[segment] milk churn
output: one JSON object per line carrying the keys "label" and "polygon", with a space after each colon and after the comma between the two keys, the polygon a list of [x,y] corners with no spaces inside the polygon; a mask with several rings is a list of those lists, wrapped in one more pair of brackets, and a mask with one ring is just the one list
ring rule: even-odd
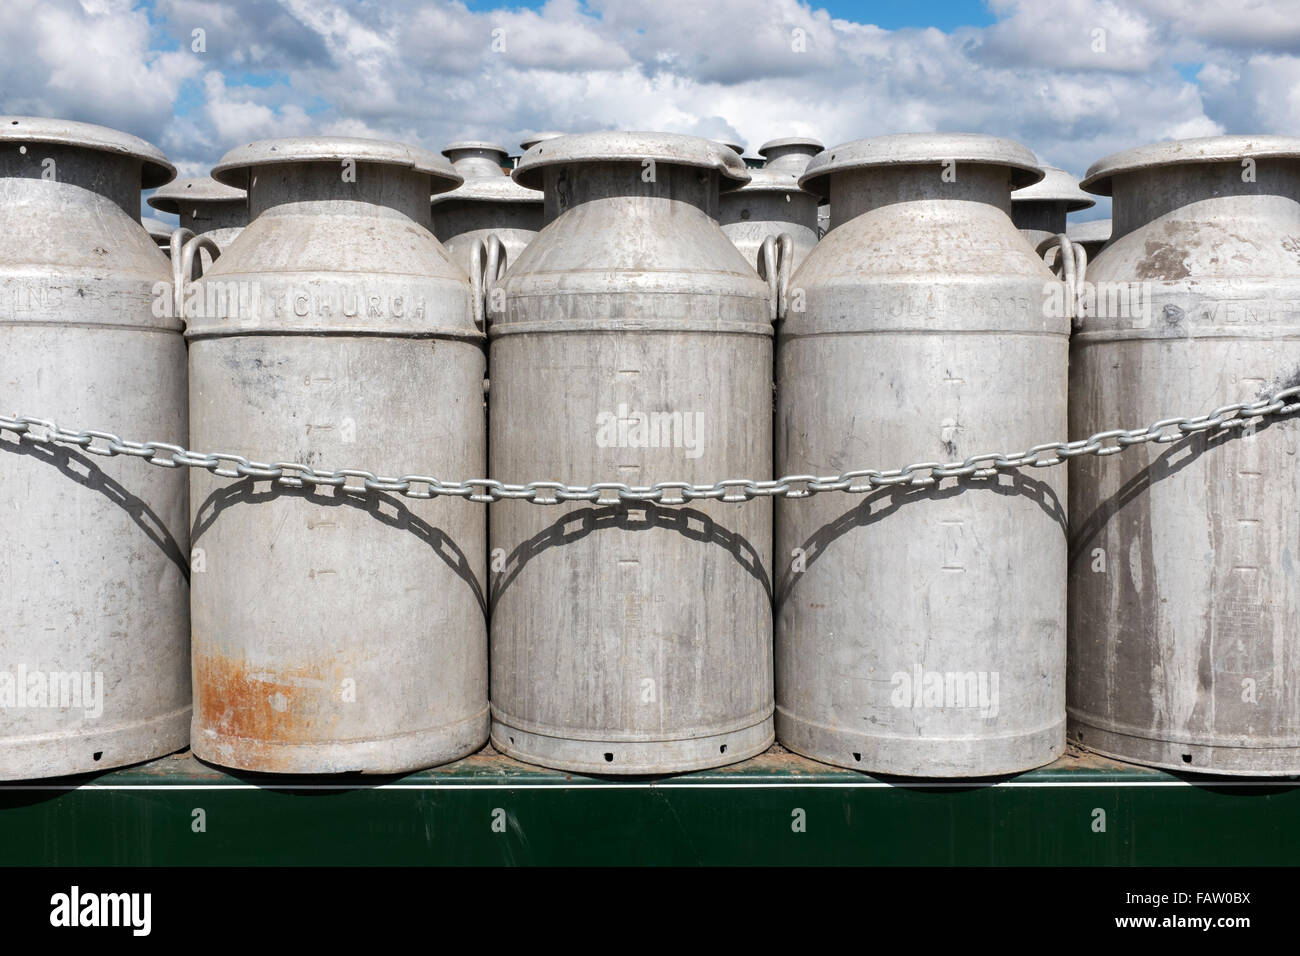
{"label": "milk churn", "polygon": [[810,253],[793,277],[777,347],[776,474],[835,476],[854,469],[898,469],[916,463],[910,482],[857,494],[823,493],[806,500],[777,500],[774,575],[777,584],[776,677],[778,739],[789,748],[831,764],[885,773],[928,776],[980,776],[1024,770],[1054,760],[1064,747],[1065,481],[1063,469],[932,480],[931,467],[994,452],[1017,453],[1065,432],[1068,332],[1059,286],[1010,221],[1010,191],[1041,178],[1031,151],[1007,140],[972,134],[904,134],[857,141],[827,150],[811,161],[800,186],[832,200],[836,226]]}
{"label": "milk churn", "polygon": [[[249,191],[250,223],[186,296],[191,376],[192,439],[197,447],[328,469],[361,467],[379,475],[474,476],[484,474],[483,349],[471,308],[470,284],[430,231],[429,195],[459,186],[462,178],[441,158],[422,149],[373,140],[323,137],[261,141],[229,151],[212,173],[217,181]],[[193,596],[195,710],[192,748],[199,757],[225,766],[275,772],[399,772],[456,759],[482,746],[487,733],[484,506],[454,496],[419,500],[381,489],[365,495],[323,485],[301,487],[251,476],[236,481],[195,470],[190,492],[196,561]]]}
{"label": "milk churn", "polygon": [[442,151],[464,179],[464,184],[455,190],[434,196],[432,213],[435,233],[455,262],[468,273],[471,269],[472,251],[475,245],[492,234],[502,242],[509,263],[513,261],[542,226],[542,196],[540,192],[517,185],[502,171],[508,155],[503,147],[484,142],[459,142],[450,145]]}
{"label": "milk churn", "polygon": [[180,227],[191,230],[195,235],[209,236],[221,249],[227,247],[248,223],[248,209],[246,191],[221,184],[208,177],[177,180],[157,190],[147,200],[148,204],[159,211],[178,214]]}
{"label": "milk churn", "polygon": [[[606,132],[562,137],[533,147],[513,173],[520,185],[544,190],[549,223],[509,268],[503,286],[505,313],[488,316],[492,375],[490,474],[504,481],[614,482],[633,487],[664,481],[702,483],[767,474],[771,468],[772,304],[765,285],[708,216],[719,189],[737,188],[749,179],[738,156],[705,139],[660,133]],[[493,746],[525,761],[582,772],[625,774],[683,771],[743,760],[772,742],[770,500],[728,501],[695,499],[678,506],[623,500],[611,485],[600,498],[547,506],[512,500],[491,505]]]}
{"label": "milk churn", "polygon": [[1110,219],[1101,219],[1069,224],[1066,229],[1066,236],[1077,245],[1082,245],[1086,253],[1088,262],[1092,262],[1110,239],[1112,224]]}
{"label": "milk churn", "polygon": [[[95,455],[113,444],[100,436],[84,447],[32,441],[48,429],[34,425],[27,440],[0,424],[0,587],[7,597],[0,633],[0,779],[46,777],[103,769],[153,758],[181,748],[188,739],[190,711],[186,480],[183,471],[149,466],[136,458]],[[155,147],[131,135],[93,125],[52,119],[0,116],[0,377],[0,415],[25,414],[68,428],[108,430],[126,440],[186,441],[185,347],[179,322],[168,314],[168,264],[138,220],[139,191],[170,181],[176,171]]]}
{"label": "milk churn", "polygon": [[165,255],[170,255],[169,243],[174,227],[159,219],[152,217],[141,217],[139,221],[155,245],[163,251]]}
{"label": "milk churn", "polygon": [[769,141],[758,150],[767,162],[762,168],[751,170],[751,182],[740,189],[720,195],[720,226],[750,264],[757,268],[759,252],[765,239],[785,233],[790,235],[793,242],[792,270],[797,267],[818,240],[817,212],[818,197],[799,188],[798,179],[810,161],[823,147],[818,140],[794,137]]}
{"label": "milk churn", "polygon": [[1050,240],[1066,231],[1067,213],[1093,207],[1096,201],[1079,187],[1078,182],[1067,172],[1056,167],[1043,165],[1041,168],[1045,175],[1039,183],[1017,190],[1012,196],[1012,221],[1031,244],[1039,253]]}
{"label": "milk churn", "polygon": [[[1145,442],[1104,460],[1084,456],[1071,463],[1070,654],[1069,694],[1070,737],[1087,748],[1156,767],[1221,774],[1300,774],[1300,579],[1296,572],[1300,524],[1300,427],[1293,416],[1260,420],[1243,430],[1198,431],[1171,443]],[[1200,416],[1230,403],[1253,402],[1300,382],[1300,139],[1277,136],[1228,136],[1151,144],[1103,158],[1090,169],[1083,188],[1113,198],[1113,237],[1089,269],[1083,319],[1071,345],[1071,436],[1149,425],[1176,416]]]}

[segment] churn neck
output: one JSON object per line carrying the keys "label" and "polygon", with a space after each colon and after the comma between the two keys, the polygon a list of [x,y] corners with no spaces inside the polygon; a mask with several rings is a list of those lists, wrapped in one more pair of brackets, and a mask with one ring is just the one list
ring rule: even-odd
{"label": "churn neck", "polygon": [[833,217],[836,225],[885,206],[907,203],[925,203],[933,205],[948,203],[977,203],[993,206],[1010,216],[1012,184],[1006,167],[970,164],[963,167],[958,163],[950,178],[939,164],[851,168],[830,175],[830,191]]}
{"label": "churn neck", "polygon": [[491,177],[502,177],[506,175],[503,168],[508,159],[508,153],[504,148],[493,144],[471,143],[456,143],[448,146],[442,151],[453,166],[465,179]]}
{"label": "churn neck", "polygon": [[719,175],[716,171],[699,167],[660,163],[650,166],[628,161],[591,161],[547,167],[544,171],[544,218],[548,222],[564,212],[590,202],[620,198],[682,203],[696,208],[713,218],[718,216]]}
{"label": "churn neck", "polygon": [[1012,140],[972,133],[904,133],[859,140],[824,150],[812,159],[799,181],[801,187],[831,201],[834,226],[878,208],[899,203],[925,203],[931,207],[930,213],[946,204],[978,203],[993,206],[1010,216],[1012,190],[1034,185],[1045,177],[1032,152]]}
{"label": "churn neck", "polygon": [[1293,159],[1259,159],[1245,180],[1241,162],[1206,163],[1161,166],[1116,174],[1112,180],[1112,239],[1122,236],[1176,210],[1187,220],[1238,219],[1251,216],[1252,207],[1256,207],[1276,224],[1278,212],[1277,199],[1288,201],[1294,218],[1300,220],[1300,157]]}
{"label": "churn neck", "polygon": [[175,177],[175,169],[155,146],[130,134],[97,125],[59,119],[24,116],[0,116],[0,177],[40,180],[54,188],[72,186],[106,197],[125,212],[133,221],[138,218],[140,191],[165,185]]}
{"label": "churn neck", "polygon": [[1243,136],[1229,135],[1152,143],[1115,153],[1094,163],[1080,186],[1090,192],[1114,197],[1112,241],[1177,209],[1187,219],[1251,216],[1251,206],[1262,203],[1272,206],[1271,218],[1277,216],[1275,199],[1284,199],[1294,206],[1300,196],[1300,138],[1274,135]]}
{"label": "churn neck", "polygon": [[804,172],[812,158],[824,150],[823,144],[815,140],[790,138],[768,142],[757,150],[765,159],[764,168],[790,173],[798,175]]}
{"label": "churn neck", "polygon": [[303,137],[253,142],[229,151],[211,172],[218,183],[247,190],[250,222],[268,214],[406,217],[428,228],[430,221],[429,196],[458,188],[465,180],[445,159],[423,148],[378,140],[347,137]]}
{"label": "churn neck", "polygon": [[1068,215],[1068,203],[1063,200],[1041,200],[1025,201],[1012,201],[1011,214],[1013,223],[1019,229],[1037,230],[1059,234],[1065,232]]}

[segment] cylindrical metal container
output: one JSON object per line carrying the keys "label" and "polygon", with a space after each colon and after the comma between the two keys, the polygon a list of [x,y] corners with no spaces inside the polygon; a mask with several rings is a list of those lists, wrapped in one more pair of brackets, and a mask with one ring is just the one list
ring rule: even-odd
{"label": "cylindrical metal container", "polygon": [[456,263],[469,274],[473,247],[491,234],[500,239],[507,255],[507,263],[513,262],[541,228],[543,200],[540,192],[517,185],[502,171],[507,159],[506,149],[497,145],[480,142],[461,142],[451,144],[442,151],[465,181],[458,189],[432,196],[433,231]]}
{"label": "cylindrical metal container", "polygon": [[170,257],[170,239],[175,227],[170,225],[163,221],[153,217],[141,217],[139,221],[155,245],[163,251],[164,255]]}
{"label": "cylindrical metal container", "polygon": [[[0,632],[0,779],[45,777],[103,769],[156,757],[186,746],[190,717],[186,480],[183,471],[152,467],[132,457],[101,457],[71,446],[34,443],[0,430],[0,587],[6,605]],[[180,322],[168,315],[169,266],[138,220],[140,191],[169,181],[176,171],[155,147],[133,136],[98,126],[52,119],[4,116],[0,126],[0,398],[4,412],[47,418],[60,426],[108,430],[130,440],[186,441],[185,347]]]}
{"label": "cylindrical metal container", "polygon": [[1079,188],[1078,182],[1067,171],[1045,165],[1040,167],[1045,175],[1038,183],[1015,191],[1012,196],[1012,221],[1035,249],[1041,253],[1048,242],[1056,236],[1067,231],[1067,213],[1089,208],[1095,205],[1095,200]]}
{"label": "cylindrical metal container", "polygon": [[[776,686],[778,739],[788,748],[829,763],[876,772],[937,777],[997,775],[1048,763],[1064,751],[1065,473],[1060,469],[885,487],[860,495],[824,493],[808,499],[776,502]],[[905,134],[858,141],[827,150],[812,161],[800,185],[831,199],[835,225],[790,281],[790,310],[778,332],[776,474],[836,475],[855,469],[951,462],[990,452],[1017,453],[1065,432],[1069,318],[1045,316],[1044,295],[1056,282],[1010,221],[1010,191],[1041,177],[1030,151],[1008,140],[969,134]]]}
{"label": "cylindrical metal container", "polygon": [[1110,219],[1101,219],[1084,222],[1067,224],[1066,235],[1072,242],[1084,246],[1088,262],[1093,261],[1109,240],[1111,235],[1112,223]]}
{"label": "cylindrical metal container", "polygon": [[[738,156],[706,140],[671,134],[608,132],[570,136],[541,144],[525,155],[514,175],[523,185],[544,190],[549,222],[504,276],[505,316],[490,315],[490,474],[504,481],[620,482],[632,486],[664,481],[707,482],[770,473],[772,319],[767,288],[708,216],[718,193],[748,180]],[[770,502],[758,499],[746,503],[696,500],[683,506],[583,501],[545,507],[511,500],[491,505],[493,746],[522,760],[575,771],[618,774],[682,771],[740,761],[767,748],[772,741]]]}
{"label": "cylindrical metal container", "polygon": [[[217,182],[209,177],[200,179],[179,179],[157,190],[147,200],[148,204],[159,211],[178,214],[180,227],[191,230],[195,235],[208,237],[223,251],[248,223],[247,192]],[[211,264],[207,252],[203,251],[205,269]]]}
{"label": "cylindrical metal container", "polygon": [[[308,138],[264,141],[235,149],[213,170],[217,181],[249,190],[250,223],[196,285],[205,314],[189,317],[192,435],[195,446],[326,468],[362,467],[383,475],[477,476],[485,467],[482,336],[472,317],[469,282],[430,232],[429,194],[462,181],[443,159],[417,148],[364,139]],[[355,495],[342,488],[303,488],[252,478],[233,481],[196,470],[191,487],[195,552],[204,564],[194,575],[194,752],[207,761],[248,770],[303,773],[404,771],[460,758],[481,746],[487,735],[484,506],[457,498],[411,499],[387,491]]]}
{"label": "cylindrical metal container", "polygon": [[[1095,751],[1162,768],[1222,774],[1289,775],[1300,773],[1300,581],[1295,564],[1300,531],[1300,427],[1292,418],[1269,420],[1243,432],[1197,433],[1172,444],[1143,443],[1111,458],[1078,458],[1071,464],[1070,647],[1069,705],[1071,739]],[[1072,342],[1070,397],[1072,437],[1206,413],[1225,404],[1254,401],[1300,382],[1300,138],[1230,136],[1153,144],[1106,157],[1091,168],[1083,187],[1113,197],[1114,237],[1089,268],[1085,314]]]}
{"label": "cylindrical metal container", "polygon": [[818,140],[793,137],[770,141],[758,149],[767,162],[764,168],[752,170],[750,183],[740,189],[720,195],[720,226],[750,264],[757,269],[760,250],[765,239],[787,233],[793,240],[792,272],[818,241],[818,197],[801,189],[797,181],[812,158],[824,148]]}

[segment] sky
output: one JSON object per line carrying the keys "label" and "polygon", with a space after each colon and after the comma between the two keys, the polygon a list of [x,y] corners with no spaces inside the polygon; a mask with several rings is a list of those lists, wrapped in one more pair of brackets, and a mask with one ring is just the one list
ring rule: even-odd
{"label": "sky", "polygon": [[[1300,132],[1300,0],[930,0],[926,3],[775,0],[524,0],[210,0],[2,0],[0,21],[0,113],[62,117],[126,130],[160,146],[184,176],[204,176],[225,151],[239,144],[280,136],[333,134],[392,139],[438,149],[457,139],[488,139],[515,150],[523,135],[540,130],[655,129],[758,144],[777,136],[815,136],[828,146],[873,135],[911,131],[969,131],[1011,137],[1079,177],[1102,156],[1143,142],[1220,134]],[[1106,201],[1075,219],[1109,216]]]}

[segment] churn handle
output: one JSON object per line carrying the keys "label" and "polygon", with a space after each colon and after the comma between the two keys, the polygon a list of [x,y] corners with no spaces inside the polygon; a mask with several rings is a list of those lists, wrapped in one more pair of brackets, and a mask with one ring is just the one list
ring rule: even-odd
{"label": "churn handle", "polygon": [[[1082,319],[1081,308],[1087,265],[1087,254],[1082,244],[1071,242],[1063,232],[1053,237],[1043,251],[1043,260],[1055,274],[1059,274],[1067,288],[1069,317],[1074,320]],[[1053,264],[1049,259],[1049,254],[1054,250],[1058,250],[1057,264]],[[1061,272],[1057,273],[1058,264]]]}
{"label": "churn handle", "polygon": [[784,318],[790,275],[790,267],[793,257],[793,237],[786,232],[775,237],[771,236],[765,237],[759,251],[757,266],[758,276],[768,282],[770,302],[770,318],[774,323]]}
{"label": "churn handle", "polygon": [[493,234],[485,238],[477,240],[472,247],[470,273],[475,325],[481,329],[486,328],[489,301],[508,265],[507,251],[499,237]]}
{"label": "churn handle", "polygon": [[178,317],[183,317],[183,295],[185,279],[181,269],[184,244],[195,236],[194,232],[184,227],[179,227],[172,231],[169,242],[169,252],[172,278],[171,291],[174,314]]}
{"label": "churn handle", "polygon": [[183,318],[184,290],[185,285],[203,275],[202,257],[197,255],[199,249],[207,250],[214,261],[220,257],[221,251],[218,245],[208,236],[192,236],[184,244],[180,257],[180,263],[173,263],[173,273],[181,276],[182,280],[177,286],[177,316]]}

